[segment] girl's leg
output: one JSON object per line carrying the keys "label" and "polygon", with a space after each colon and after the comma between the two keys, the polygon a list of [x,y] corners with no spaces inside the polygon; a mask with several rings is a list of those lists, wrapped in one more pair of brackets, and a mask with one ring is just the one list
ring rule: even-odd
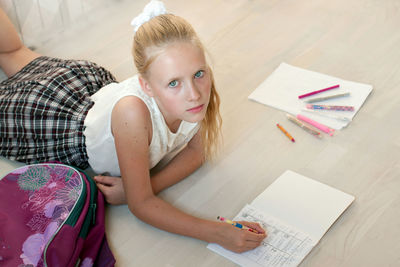
{"label": "girl's leg", "polygon": [[13,25],[3,10],[0,7],[0,67],[5,73],[9,78],[13,75],[34,59],[41,55],[35,52],[34,52],[22,44],[22,43]]}

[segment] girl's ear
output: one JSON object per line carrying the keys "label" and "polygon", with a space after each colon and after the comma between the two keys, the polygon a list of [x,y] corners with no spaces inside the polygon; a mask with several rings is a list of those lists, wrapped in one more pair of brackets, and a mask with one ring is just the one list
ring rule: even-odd
{"label": "girl's ear", "polygon": [[146,93],[148,96],[153,97],[154,95],[150,85],[148,81],[143,77],[139,75],[139,82],[142,89],[144,93]]}

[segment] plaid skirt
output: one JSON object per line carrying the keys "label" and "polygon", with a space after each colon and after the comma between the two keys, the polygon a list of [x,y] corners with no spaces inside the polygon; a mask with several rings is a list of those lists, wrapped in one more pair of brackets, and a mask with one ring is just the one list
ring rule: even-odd
{"label": "plaid skirt", "polygon": [[67,60],[45,57],[39,57],[31,62],[10,78],[0,83],[0,155],[10,159],[28,163],[57,161],[82,168],[88,167],[88,157],[86,151],[84,131],[84,120],[88,111],[94,104],[90,96],[104,86],[116,80],[110,72],[91,62],[80,60]]}

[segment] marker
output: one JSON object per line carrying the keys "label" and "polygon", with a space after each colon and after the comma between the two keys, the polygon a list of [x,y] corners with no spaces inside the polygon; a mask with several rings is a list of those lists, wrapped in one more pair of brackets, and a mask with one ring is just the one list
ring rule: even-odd
{"label": "marker", "polygon": [[336,85],[326,88],[315,91],[310,92],[302,95],[298,96],[299,99],[310,96],[316,94],[329,90],[334,89],[339,87],[341,85],[338,85],[340,84]]}
{"label": "marker", "polygon": [[300,120],[310,124],[315,127],[323,131],[331,136],[333,135],[334,131],[334,129],[329,128],[329,127],[315,121],[307,117],[300,114],[298,114],[297,117]]}
{"label": "marker", "polygon": [[258,234],[259,232],[254,229],[247,227],[241,224],[230,220],[220,216],[218,216],[217,219],[221,221],[232,225],[238,228],[250,231],[251,232],[256,233]]}
{"label": "marker", "polygon": [[323,97],[308,99],[310,100],[304,101],[307,103],[311,103],[323,101],[331,99],[343,97],[348,96],[351,94],[348,92],[345,93],[337,94]]}
{"label": "marker", "polygon": [[278,124],[276,124],[279,129],[284,133],[285,133],[286,136],[293,142],[295,142],[295,140],[282,126],[277,123]]}
{"label": "marker", "polygon": [[293,116],[289,114],[287,114],[287,118],[292,122],[294,123],[309,133],[315,136],[315,137],[322,138],[322,137],[321,133],[313,129],[309,126],[303,123],[299,120]]}

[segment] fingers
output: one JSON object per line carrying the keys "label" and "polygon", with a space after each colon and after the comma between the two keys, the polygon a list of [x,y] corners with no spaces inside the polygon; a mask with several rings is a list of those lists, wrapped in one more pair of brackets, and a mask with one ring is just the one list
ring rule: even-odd
{"label": "fingers", "polygon": [[106,199],[107,202],[110,203],[109,195],[110,187],[106,185],[99,183],[96,184],[96,185],[98,189],[99,189]]}
{"label": "fingers", "polygon": [[107,190],[108,188],[109,187],[101,183],[97,183],[96,185],[100,191],[101,191],[104,195]]}
{"label": "fingers", "polygon": [[242,247],[238,249],[242,252],[254,249],[262,244],[262,242],[267,236],[266,231],[257,223],[252,222],[248,222],[242,221],[244,222],[240,222],[240,223],[249,228],[257,231],[256,233],[251,231],[245,230],[244,231],[245,235],[243,237],[242,235],[242,240],[245,240]]}
{"label": "fingers", "polygon": [[250,242],[251,243],[256,244],[256,246],[260,245],[261,243],[267,236],[265,233],[256,233],[248,231],[246,231],[246,241]]}
{"label": "fingers", "polygon": [[98,175],[93,177],[97,184],[98,183],[105,185],[111,186],[117,183],[117,182],[121,182],[121,179],[117,177],[107,176]]}
{"label": "fingers", "polygon": [[[262,232],[257,233],[251,232],[245,229],[241,229],[234,227],[233,227],[229,230],[231,230],[231,234],[234,238],[230,241],[231,243],[226,248],[233,251],[237,253],[240,253],[254,249],[261,245],[263,240],[267,237],[264,231]],[[246,226],[250,227],[254,226],[255,228],[255,225],[248,223],[243,222]],[[262,230],[261,226],[259,230]]]}
{"label": "fingers", "polygon": [[214,242],[219,244],[225,248],[234,252],[240,253],[254,249],[261,245],[263,241],[266,237],[265,231],[259,226],[257,228],[256,223],[242,222],[238,222],[248,227],[253,227],[261,231],[258,233],[251,232],[246,229],[241,229],[226,223],[215,223],[215,227],[217,227],[217,231],[218,235],[214,237],[217,239]]}
{"label": "fingers", "polygon": [[254,249],[261,245],[263,239],[262,239],[258,241],[246,239],[247,240],[242,240],[242,242],[236,243],[233,248],[232,251],[237,252],[235,253],[240,253]]}
{"label": "fingers", "polygon": [[259,234],[267,234],[267,231],[261,227],[261,225],[257,223],[253,222],[248,222],[245,221],[241,222],[243,225],[254,230]]}
{"label": "fingers", "polygon": [[117,177],[105,176],[95,176],[94,179],[98,188],[103,194],[105,198],[107,203],[114,205],[118,205],[127,204],[124,191],[121,179]]}

